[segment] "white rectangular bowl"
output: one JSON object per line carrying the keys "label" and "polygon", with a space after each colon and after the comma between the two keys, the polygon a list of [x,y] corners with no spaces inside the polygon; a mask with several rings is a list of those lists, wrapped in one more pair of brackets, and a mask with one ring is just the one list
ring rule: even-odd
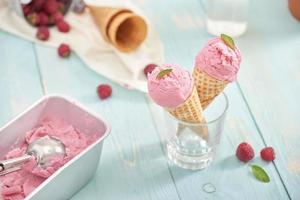
{"label": "white rectangular bowl", "polygon": [[25,133],[35,127],[39,126],[44,118],[55,118],[62,119],[71,124],[82,133],[88,136],[97,135],[98,139],[79,154],[59,169],[47,179],[29,195],[24,200],[65,200],[69,199],[92,178],[96,171],[99,162],[103,144],[103,140],[106,138],[110,131],[110,128],[108,124],[103,118],[88,110],[82,105],[71,98],[60,95],[47,95],[40,100],[28,109],[19,115],[0,129],[0,158],[4,157],[6,153],[10,151],[14,147],[18,146],[25,138]]}

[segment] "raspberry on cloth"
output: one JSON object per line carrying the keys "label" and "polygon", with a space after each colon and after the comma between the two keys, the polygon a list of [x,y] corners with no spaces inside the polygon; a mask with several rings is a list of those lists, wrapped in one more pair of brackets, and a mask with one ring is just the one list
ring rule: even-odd
{"label": "raspberry on cloth", "polygon": [[[85,12],[78,14],[69,11],[62,20],[68,23],[72,30],[65,34],[60,32],[56,27],[50,28],[51,39],[43,42],[35,37],[37,30],[28,24],[23,15],[16,12],[11,12],[11,9],[2,1],[0,1],[0,29],[32,41],[56,48],[62,43],[69,44],[78,57],[84,62],[86,66],[109,79],[123,85],[128,85],[133,88],[147,93],[147,81],[143,71],[145,66],[150,63],[154,63],[159,64],[164,63],[163,48],[158,36],[145,16],[142,11],[137,8],[133,3],[121,0],[118,6],[114,1],[89,1],[92,5],[107,7],[125,7],[131,10],[135,13],[144,18],[147,23],[148,33],[145,40],[136,51],[129,53],[122,53],[104,40],[89,12]],[[49,20],[49,24],[53,24],[58,23],[60,16],[55,16],[57,12],[61,12],[61,9],[65,10],[64,6],[59,4],[55,5],[55,1],[51,1],[41,7],[37,4],[38,9],[44,9],[46,13],[50,15]],[[39,25],[39,18],[37,14],[28,13],[28,8],[23,7],[27,10],[27,18],[35,25]],[[59,24],[60,30],[67,32],[68,28],[66,24],[62,23],[63,25]]]}

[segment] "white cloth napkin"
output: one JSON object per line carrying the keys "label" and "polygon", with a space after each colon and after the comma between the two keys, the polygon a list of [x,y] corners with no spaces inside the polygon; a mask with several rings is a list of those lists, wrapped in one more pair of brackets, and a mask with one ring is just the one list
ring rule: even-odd
{"label": "white cloth napkin", "polygon": [[56,27],[52,27],[50,31],[50,39],[44,43],[35,38],[36,28],[31,26],[10,7],[7,2],[0,0],[0,29],[32,41],[57,48],[62,43],[66,43],[70,45],[72,49],[82,60],[86,65],[98,73],[124,86],[134,88],[147,93],[147,88],[146,79],[143,73],[143,70],[146,64],[155,63],[159,64],[163,62],[163,47],[158,37],[149,22],[140,10],[135,7],[135,5],[130,2],[119,1],[89,0],[86,2],[91,5],[104,6],[125,7],[132,10],[146,19],[148,27],[148,34],[146,39],[142,45],[135,51],[130,53],[123,53],[119,51],[111,45],[105,42],[100,32],[96,26],[89,12],[87,12],[80,14],[76,14],[70,11],[65,18],[71,27],[70,33],[62,33],[57,30]]}

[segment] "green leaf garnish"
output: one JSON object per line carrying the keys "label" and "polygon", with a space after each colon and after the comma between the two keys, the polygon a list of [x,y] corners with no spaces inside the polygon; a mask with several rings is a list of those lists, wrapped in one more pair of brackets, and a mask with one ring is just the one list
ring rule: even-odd
{"label": "green leaf garnish", "polygon": [[221,38],[227,46],[234,50],[235,48],[235,44],[233,39],[229,36],[225,34],[221,34]]}
{"label": "green leaf garnish", "polygon": [[165,69],[159,72],[156,78],[156,79],[160,79],[172,72],[173,69],[169,68],[167,69]]}
{"label": "green leaf garnish", "polygon": [[251,167],[253,175],[259,180],[266,183],[270,182],[270,179],[268,175],[264,169],[256,165],[252,165]]}

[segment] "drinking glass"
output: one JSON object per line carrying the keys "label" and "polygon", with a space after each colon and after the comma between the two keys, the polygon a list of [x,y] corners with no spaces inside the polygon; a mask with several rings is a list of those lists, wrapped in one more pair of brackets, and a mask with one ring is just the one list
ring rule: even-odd
{"label": "drinking glass", "polygon": [[246,31],[247,27],[247,19],[249,3],[249,0],[200,0],[201,3],[206,16],[205,21],[206,27],[208,32],[214,35],[218,36],[222,33],[229,35],[233,37],[242,35]]}
{"label": "drinking glass", "polygon": [[165,120],[166,126],[165,141],[166,153],[168,158],[170,162],[182,168],[194,170],[203,169],[207,167],[213,160],[216,154],[217,148],[219,144],[224,125],[225,120],[228,107],[228,101],[227,97],[225,93],[221,93],[220,95],[216,97],[212,103],[208,106],[204,112],[204,119],[202,123],[188,123],[181,121],[177,119],[167,112],[165,112]]}

